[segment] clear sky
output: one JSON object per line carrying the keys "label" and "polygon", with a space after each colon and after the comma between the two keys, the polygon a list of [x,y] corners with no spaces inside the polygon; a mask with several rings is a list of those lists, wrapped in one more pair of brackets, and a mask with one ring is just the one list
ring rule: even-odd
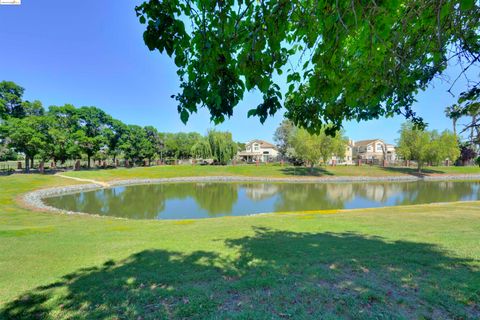
{"label": "clear sky", "polygon": [[[169,97],[178,92],[178,81],[174,64],[168,57],[157,52],[150,52],[144,44],[142,37],[144,26],[139,23],[133,8],[143,1],[96,0],[68,1],[64,0],[22,0],[22,6],[0,6],[0,80],[11,80],[26,88],[25,98],[29,100],[39,99],[45,106],[69,103],[79,106],[97,106],[126,123],[142,125],[153,125],[163,132],[192,131],[203,133],[213,126],[205,109],[192,116],[186,126],[179,119],[175,101]],[[279,112],[262,126],[257,118],[246,118],[247,111],[258,104],[260,96],[257,92],[247,95],[242,103],[235,109],[234,116],[216,128],[220,130],[230,130],[237,141],[246,141],[256,138],[272,141],[272,135],[282,118],[284,112]],[[449,85],[437,79],[429,90],[419,94],[414,108],[429,124],[430,129],[451,129],[451,121],[444,116],[443,108],[457,101],[447,91]],[[359,123],[345,123],[346,134],[353,140],[381,138],[392,144],[397,138],[400,125],[405,119],[399,117]]]}

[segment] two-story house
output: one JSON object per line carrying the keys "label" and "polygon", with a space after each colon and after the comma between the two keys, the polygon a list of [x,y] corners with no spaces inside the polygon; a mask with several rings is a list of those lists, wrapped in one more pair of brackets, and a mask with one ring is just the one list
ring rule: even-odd
{"label": "two-story house", "polygon": [[382,160],[391,161],[396,161],[395,145],[385,143],[382,139],[373,139],[371,140],[363,140],[355,142],[353,148],[353,159],[357,159],[373,161],[384,161]]}
{"label": "two-story house", "polygon": [[353,154],[354,142],[351,140],[349,140],[345,150],[345,154],[343,157],[333,156],[332,157],[328,162],[328,164],[331,164],[336,163],[334,164],[352,165],[354,162]]}
{"label": "two-story house", "polygon": [[257,162],[255,161],[266,162],[275,161],[277,158],[279,153],[275,145],[265,141],[256,139],[247,143],[244,151],[239,152],[237,155],[238,159],[248,162]]}

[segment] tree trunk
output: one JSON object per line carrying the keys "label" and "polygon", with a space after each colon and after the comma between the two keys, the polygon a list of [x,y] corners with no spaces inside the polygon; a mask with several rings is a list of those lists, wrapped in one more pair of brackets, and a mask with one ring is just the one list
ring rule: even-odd
{"label": "tree trunk", "polygon": [[30,160],[30,164],[31,162],[30,167],[31,168],[33,169],[34,167],[34,157],[32,156]]}
{"label": "tree trunk", "polygon": [[90,161],[91,156],[88,154],[87,155],[87,160],[88,158],[87,162],[88,160],[87,168],[90,169],[91,168]]}
{"label": "tree trunk", "polygon": [[417,171],[419,173],[421,173],[422,166],[420,162],[418,162]]}
{"label": "tree trunk", "polygon": [[25,155],[25,172],[28,173],[29,171],[29,159],[27,155]]}
{"label": "tree trunk", "polygon": [[455,136],[457,135],[456,126],[457,120],[455,118],[452,120],[453,124],[453,131]]}
{"label": "tree trunk", "polygon": [[314,169],[314,164],[313,161],[310,165],[310,173],[312,173],[313,175]]}
{"label": "tree trunk", "polygon": [[472,118],[472,124],[470,138],[470,140],[473,144],[474,139],[474,135],[475,127],[476,126],[472,125],[476,123],[476,115],[473,115]]}

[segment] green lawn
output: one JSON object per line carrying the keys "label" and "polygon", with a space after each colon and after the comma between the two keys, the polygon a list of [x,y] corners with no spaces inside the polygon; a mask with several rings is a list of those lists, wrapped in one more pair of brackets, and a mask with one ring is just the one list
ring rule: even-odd
{"label": "green lawn", "polygon": [[[303,167],[281,166],[278,164],[270,164],[268,165],[206,166],[181,165],[177,166],[140,167],[128,169],[122,168],[117,169],[97,170],[73,172],[65,173],[70,176],[104,181],[135,178],[151,178],[197,176],[231,176],[276,177],[293,177],[297,176],[312,177],[355,176],[371,176],[375,177],[382,176],[411,175],[417,175],[416,168],[396,167],[385,168],[377,166],[332,166],[316,168],[312,174],[308,168]],[[448,167],[427,167],[422,172],[427,175],[450,174],[480,174],[480,167],[459,167],[452,166]]]}
{"label": "green lawn", "polygon": [[[480,319],[480,202],[471,202],[351,211],[332,215],[310,214],[268,215],[252,217],[231,217],[190,221],[136,221],[35,212],[21,208],[15,200],[21,193],[35,189],[74,182],[56,176],[18,175],[0,178],[0,319],[159,319],[181,318],[204,319],[373,319]],[[80,172],[70,174],[101,180],[154,177],[201,175],[286,175],[280,167],[198,167],[181,166]],[[328,168],[334,175],[347,175],[353,168]],[[363,172],[384,172],[380,168],[364,167]]]}

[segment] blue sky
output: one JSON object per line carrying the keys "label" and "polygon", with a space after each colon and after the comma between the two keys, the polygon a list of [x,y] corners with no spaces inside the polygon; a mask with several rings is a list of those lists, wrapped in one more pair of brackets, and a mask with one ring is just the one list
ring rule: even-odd
{"label": "blue sky", "polygon": [[[47,106],[69,103],[79,106],[91,105],[99,107],[126,123],[144,125],[153,125],[164,132],[193,131],[204,133],[213,126],[205,109],[193,115],[186,126],[179,119],[175,102],[169,96],[178,92],[178,81],[173,62],[165,55],[149,51],[143,42],[142,35],[145,26],[140,25],[133,8],[142,1],[96,0],[68,1],[62,0],[22,0],[22,6],[0,6],[0,80],[12,80],[26,88],[25,98],[30,100],[39,99]],[[282,111],[262,125],[257,118],[246,118],[247,111],[259,103],[260,95],[252,92],[235,110],[234,116],[216,128],[220,130],[230,130],[237,141],[246,141],[256,138],[272,140],[272,135],[282,118]],[[414,109],[428,122],[431,129],[451,129],[451,122],[444,116],[443,109],[456,101],[447,91],[449,84],[436,80],[428,91],[419,94]],[[405,120],[401,117],[357,123],[353,122],[345,124],[346,133],[351,139],[358,140],[373,138],[381,138],[393,143],[397,137],[400,124]]]}

